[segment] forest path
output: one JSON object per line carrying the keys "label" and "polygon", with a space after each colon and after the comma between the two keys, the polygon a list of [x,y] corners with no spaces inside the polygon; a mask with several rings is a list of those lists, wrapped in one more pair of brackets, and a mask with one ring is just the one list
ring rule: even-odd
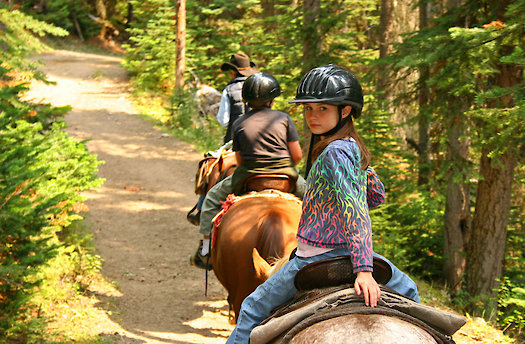
{"label": "forest path", "polygon": [[213,274],[209,273],[208,296],[204,296],[205,280],[204,271],[189,265],[189,258],[196,249],[200,235],[197,229],[186,221],[185,214],[198,198],[194,193],[194,179],[197,163],[201,156],[192,146],[162,133],[149,122],[137,116],[129,98],[126,72],[120,65],[122,58],[60,50],[56,50],[38,57],[45,64],[40,68],[56,85],[32,84],[30,98],[46,101],[56,106],[70,105],[74,108],[66,117],[69,135],[79,140],[86,140],[89,151],[105,162],[100,168],[99,175],[106,180],[103,186],[86,193],[90,210],[86,217],[94,236],[97,251],[103,260],[102,274],[110,281],[115,281],[118,291],[112,295],[103,292],[95,293],[97,307],[104,309],[102,318],[92,329],[101,335],[114,338],[116,343],[223,343],[233,328],[228,322],[227,314],[226,293]]}

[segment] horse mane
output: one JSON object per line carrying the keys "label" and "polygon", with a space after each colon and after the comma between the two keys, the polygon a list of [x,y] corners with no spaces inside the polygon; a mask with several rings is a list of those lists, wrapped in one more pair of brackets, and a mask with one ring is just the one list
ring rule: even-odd
{"label": "horse mane", "polygon": [[271,267],[268,273],[268,277],[272,276],[273,275],[285,265],[289,260],[289,256],[286,256],[285,254],[285,256],[278,259],[274,261],[271,265]]}

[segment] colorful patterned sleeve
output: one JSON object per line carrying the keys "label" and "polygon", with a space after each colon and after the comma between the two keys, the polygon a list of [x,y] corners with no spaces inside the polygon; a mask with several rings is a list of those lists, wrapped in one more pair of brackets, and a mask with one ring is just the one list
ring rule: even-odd
{"label": "colorful patterned sleeve", "polygon": [[326,151],[325,161],[327,165],[326,172],[337,199],[337,205],[342,216],[343,231],[346,239],[353,264],[354,272],[367,271],[373,271],[372,231],[366,198],[367,179],[366,172],[360,169],[359,152],[357,146],[354,142],[353,146],[354,150],[350,151],[344,147],[341,148],[335,147]]}
{"label": "colorful patterned sleeve", "polygon": [[373,168],[369,166],[367,170],[367,202],[369,209],[374,208],[382,204],[385,198],[385,189],[383,184],[379,178],[376,172]]}

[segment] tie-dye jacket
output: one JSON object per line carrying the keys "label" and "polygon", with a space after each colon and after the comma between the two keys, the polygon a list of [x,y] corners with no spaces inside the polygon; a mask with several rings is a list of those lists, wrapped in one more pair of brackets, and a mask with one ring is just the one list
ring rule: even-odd
{"label": "tie-dye jacket", "polygon": [[368,210],[382,203],[384,199],[384,187],[374,170],[370,168],[366,171],[361,169],[360,152],[357,143],[352,139],[341,139],[330,143],[319,156],[314,163],[307,179],[307,187],[303,202],[302,212],[297,235],[297,239],[302,242],[315,247],[332,248],[342,248],[347,247],[352,258],[354,272],[365,271],[372,271],[372,230]]}

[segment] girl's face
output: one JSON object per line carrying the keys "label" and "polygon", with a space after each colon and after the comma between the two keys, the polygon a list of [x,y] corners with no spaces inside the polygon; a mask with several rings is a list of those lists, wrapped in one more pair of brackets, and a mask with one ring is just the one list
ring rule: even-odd
{"label": "girl's face", "polygon": [[[313,134],[322,134],[334,128],[338,124],[339,118],[338,110],[337,106],[323,103],[305,103],[304,106],[306,122],[310,129]],[[342,111],[342,117],[345,118],[350,114],[351,106],[345,106]]]}

